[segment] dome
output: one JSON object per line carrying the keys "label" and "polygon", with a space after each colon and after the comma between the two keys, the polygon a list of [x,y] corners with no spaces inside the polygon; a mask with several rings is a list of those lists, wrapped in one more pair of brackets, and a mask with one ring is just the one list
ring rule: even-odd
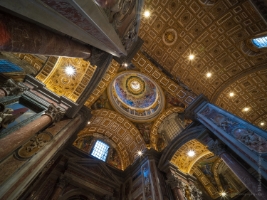
{"label": "dome", "polygon": [[146,120],[149,121],[154,119],[162,110],[164,106],[164,98],[163,93],[159,86],[155,82],[145,75],[141,73],[132,71],[128,71],[120,73],[116,76],[109,86],[108,91],[109,98],[111,103],[115,110],[116,110],[131,120],[136,121]]}

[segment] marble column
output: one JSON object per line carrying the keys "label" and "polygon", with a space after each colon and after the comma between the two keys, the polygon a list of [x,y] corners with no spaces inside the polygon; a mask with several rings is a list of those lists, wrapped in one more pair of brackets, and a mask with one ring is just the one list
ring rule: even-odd
{"label": "marble column", "polygon": [[67,37],[53,32],[46,29],[40,27],[32,23],[23,20],[14,16],[1,12],[0,15],[0,51],[15,52],[20,53],[37,54],[46,55],[61,56],[76,57],[88,59],[91,55],[91,50],[89,47],[74,41]]}
{"label": "marble column", "polygon": [[175,200],[184,200],[184,197],[182,189],[183,188],[183,184],[181,180],[175,176],[173,175],[172,174],[170,178],[169,176],[169,179],[165,182],[170,185],[174,195]]}
{"label": "marble column", "polygon": [[220,156],[225,163],[230,169],[239,179],[253,195],[254,195],[257,200],[266,200],[267,195],[267,191],[261,184],[261,179],[259,178],[257,179],[254,177],[243,167],[230,155],[225,151],[224,145],[217,140],[208,148],[214,153],[214,154]]}
{"label": "marble column", "polygon": [[49,124],[54,123],[58,121],[63,117],[64,113],[57,107],[52,104],[51,104],[48,109],[49,110],[46,110],[44,115],[37,119],[22,127],[10,134],[0,140],[0,160],[2,160],[12,153],[13,151],[25,143],[39,131],[43,129],[49,125]]}
{"label": "marble column", "polygon": [[67,179],[63,176],[62,175],[59,179],[59,180],[53,193],[51,200],[55,200],[59,199],[60,195],[61,195],[63,190],[65,187],[67,183]]}

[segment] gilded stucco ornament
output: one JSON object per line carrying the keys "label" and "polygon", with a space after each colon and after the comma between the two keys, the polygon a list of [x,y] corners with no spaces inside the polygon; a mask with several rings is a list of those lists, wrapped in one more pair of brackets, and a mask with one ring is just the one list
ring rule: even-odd
{"label": "gilded stucco ornament", "polygon": [[0,88],[4,90],[7,96],[13,96],[18,95],[23,93],[23,92],[28,90],[28,88],[18,83],[17,83],[12,79],[8,79],[4,86]]}

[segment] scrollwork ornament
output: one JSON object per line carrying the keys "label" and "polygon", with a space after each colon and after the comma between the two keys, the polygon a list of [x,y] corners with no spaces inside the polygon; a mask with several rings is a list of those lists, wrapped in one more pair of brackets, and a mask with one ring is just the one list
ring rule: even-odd
{"label": "scrollwork ornament", "polygon": [[52,118],[53,123],[55,123],[61,120],[63,117],[65,113],[65,112],[60,109],[60,108],[55,106],[54,104],[50,104],[50,105],[46,111],[45,110],[45,115],[47,115]]}
{"label": "scrollwork ornament", "polygon": [[23,92],[28,90],[28,88],[22,85],[17,83],[12,79],[8,79],[7,81],[1,89],[3,89],[5,92],[7,96],[16,96],[22,94]]}

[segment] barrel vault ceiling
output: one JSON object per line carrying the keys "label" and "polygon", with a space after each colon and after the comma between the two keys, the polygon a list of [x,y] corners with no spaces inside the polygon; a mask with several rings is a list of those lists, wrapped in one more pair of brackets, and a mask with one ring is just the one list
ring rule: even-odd
{"label": "barrel vault ceiling", "polygon": [[[267,51],[262,51],[254,52],[247,47],[248,41],[257,35],[266,33],[267,29],[266,23],[249,0],[216,0],[212,1],[202,0],[168,0],[164,1],[156,0],[145,0],[145,8],[151,12],[151,17],[142,19],[139,35],[144,41],[141,51],[144,52],[168,73],[170,73],[172,77],[177,83],[181,82],[187,86],[197,95],[202,93],[209,98],[211,102],[244,119],[266,130],[267,118]],[[191,54],[195,55],[195,59],[191,60],[187,57]],[[210,78],[205,77],[208,72],[212,74]],[[250,109],[246,112],[242,111],[246,107]],[[230,92],[234,93],[233,97],[229,96]],[[263,121],[265,125],[260,125]]]}

